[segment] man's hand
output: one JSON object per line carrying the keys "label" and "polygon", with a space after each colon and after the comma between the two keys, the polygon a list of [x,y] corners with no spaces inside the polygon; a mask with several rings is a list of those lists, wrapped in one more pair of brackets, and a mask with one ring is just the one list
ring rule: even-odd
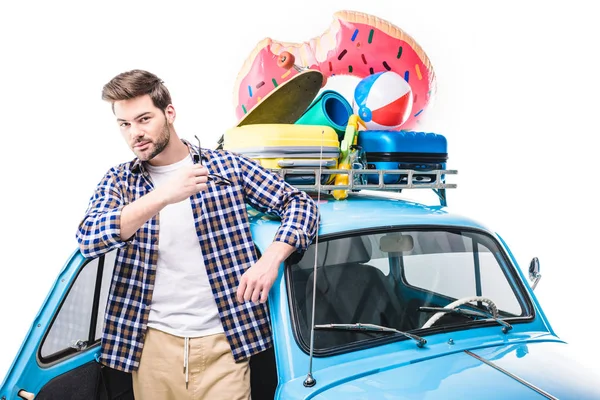
{"label": "man's hand", "polygon": [[178,170],[176,175],[165,184],[161,186],[157,189],[163,197],[166,204],[173,204],[182,201],[199,192],[207,189],[208,171],[203,165],[197,164],[184,167]]}
{"label": "man's hand", "polygon": [[237,299],[240,303],[247,301],[266,303],[269,292],[279,273],[280,264],[296,249],[294,247],[282,242],[273,242],[259,260],[244,273],[241,278],[237,293]]}
{"label": "man's hand", "polygon": [[207,189],[208,171],[204,166],[195,163],[194,165],[183,167],[177,173],[170,181],[124,207],[121,216],[121,240],[129,240],[142,225],[168,205],[182,201],[199,192]]}

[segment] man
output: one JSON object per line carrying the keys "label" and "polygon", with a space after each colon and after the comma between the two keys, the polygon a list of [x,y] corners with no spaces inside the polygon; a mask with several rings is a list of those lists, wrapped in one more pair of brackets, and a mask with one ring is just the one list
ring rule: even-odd
{"label": "man", "polygon": [[[110,103],[123,137],[137,158],[109,169],[97,187],[76,233],[81,251],[85,257],[96,257],[115,248],[118,252],[106,312],[100,361],[109,367],[132,373],[134,394],[137,399],[248,399],[250,395],[249,357],[272,346],[266,300],[270,289],[278,275],[281,263],[295,251],[304,251],[314,238],[318,224],[318,210],[314,201],[305,193],[294,188],[252,160],[224,151],[201,149],[178,137],[174,127],[176,113],[168,90],[157,76],[146,71],[134,70],[117,75],[103,87],[102,99]],[[281,225],[270,247],[257,259],[249,229],[246,203],[259,210],[281,216]]]}

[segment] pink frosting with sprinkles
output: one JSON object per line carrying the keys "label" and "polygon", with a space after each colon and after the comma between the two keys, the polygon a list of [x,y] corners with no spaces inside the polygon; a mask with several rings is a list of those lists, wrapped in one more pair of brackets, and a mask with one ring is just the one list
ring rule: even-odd
{"label": "pink frosting with sprinkles", "polygon": [[[399,129],[410,129],[416,125],[422,113],[427,107],[431,100],[435,85],[435,76],[433,71],[428,68],[414,48],[404,40],[394,37],[379,29],[373,24],[351,22],[338,17],[339,27],[335,32],[335,45],[326,52],[326,58],[323,62],[316,61],[317,46],[324,46],[325,40],[313,39],[302,44],[283,46],[271,40],[267,41],[265,47],[258,51],[250,66],[248,74],[242,78],[236,90],[238,94],[238,101],[235,108],[236,118],[240,119],[275,88],[298,73],[294,68],[287,70],[277,65],[278,55],[287,50],[296,57],[296,65],[300,59],[311,65],[299,65],[319,70],[327,77],[338,75],[350,75],[361,77],[388,70],[400,74],[409,84],[413,93],[414,101],[410,116]],[[275,47],[279,50],[276,54],[271,50]]]}

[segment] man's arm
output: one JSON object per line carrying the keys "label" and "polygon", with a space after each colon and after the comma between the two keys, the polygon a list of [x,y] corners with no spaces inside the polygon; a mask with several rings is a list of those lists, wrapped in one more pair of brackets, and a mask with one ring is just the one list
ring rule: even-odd
{"label": "man's arm", "polygon": [[206,188],[207,174],[207,169],[199,164],[181,168],[169,182],[126,205],[117,183],[114,171],[109,171],[98,185],[91,199],[85,216],[79,226],[77,238],[82,254],[86,257],[95,257],[116,248],[126,245],[140,228],[144,224],[167,205],[181,201]]}
{"label": "man's arm", "polygon": [[168,204],[165,196],[159,190],[154,190],[143,196],[137,200],[129,204],[122,209],[121,216],[120,237],[122,241],[127,241],[133,237],[135,233],[139,230],[141,226],[158,213]]}
{"label": "man's arm", "polygon": [[245,301],[261,302],[262,303],[266,302],[270,289],[278,276],[281,263],[295,251],[295,247],[280,241],[274,241],[262,255],[260,259],[248,270],[242,276],[238,287],[237,300],[241,303]]}
{"label": "man's arm", "polygon": [[78,227],[76,238],[79,244],[80,251],[84,257],[93,258],[105,253],[115,248],[124,246],[127,242],[121,238],[121,223],[122,211],[125,206],[124,199],[116,182],[115,171],[111,169],[105,175],[99,183],[89,201],[88,207],[84,216]]}
{"label": "man's arm", "polygon": [[262,255],[260,259],[241,278],[236,298],[241,302],[250,300],[263,303],[267,300],[268,293],[279,273],[279,265],[295,251],[303,251],[308,248],[317,232],[319,219],[318,208],[314,200],[303,191],[299,190],[288,184],[278,175],[270,172],[254,161],[240,156],[238,160],[241,168],[244,189],[248,203],[258,210],[266,213],[278,215],[282,220],[272,243]]}
{"label": "man's arm", "polygon": [[273,240],[286,243],[292,246],[298,251],[305,251],[311,243],[316,234],[319,221],[319,216],[317,204],[307,193],[292,186],[283,180],[281,176],[267,170],[255,161],[244,157],[239,157],[238,161],[241,167],[243,178],[243,184],[246,197],[250,205],[260,211],[281,217],[281,224]]}

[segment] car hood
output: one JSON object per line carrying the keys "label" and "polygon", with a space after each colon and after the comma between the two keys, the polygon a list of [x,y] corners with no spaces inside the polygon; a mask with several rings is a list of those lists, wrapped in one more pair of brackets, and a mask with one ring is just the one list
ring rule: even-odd
{"label": "car hood", "polygon": [[522,399],[600,399],[600,375],[577,363],[570,354],[568,345],[557,342],[539,342],[492,347],[476,350],[459,352],[414,363],[379,368],[343,381],[330,382],[327,389],[316,394],[313,399],[384,399],[393,400],[442,398],[447,399],[505,399],[509,398]]}

